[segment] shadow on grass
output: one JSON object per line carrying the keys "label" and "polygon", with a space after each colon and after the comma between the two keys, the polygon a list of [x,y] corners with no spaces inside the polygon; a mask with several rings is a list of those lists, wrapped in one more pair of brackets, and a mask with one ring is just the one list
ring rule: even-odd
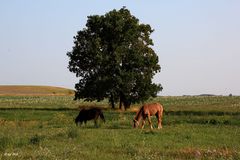
{"label": "shadow on grass", "polygon": [[[235,125],[240,126],[239,118],[240,112],[232,112],[210,111],[165,111],[163,118],[163,125],[168,125],[188,123],[188,124],[219,125]],[[60,127],[59,119],[63,121],[64,124],[68,124],[73,119],[77,116],[77,112],[79,112],[79,108],[0,108],[0,112],[10,111],[38,111],[30,114],[26,113],[5,113],[2,114],[3,119],[12,120],[52,120],[55,115],[57,121],[52,124],[59,124]],[[109,109],[104,109],[104,115],[107,123],[103,124],[99,123],[99,128],[116,129],[127,129],[132,128],[132,119],[136,113],[127,111],[128,112],[117,112],[113,110]],[[92,128],[90,129],[96,128],[93,122],[88,125],[80,127],[83,128]],[[67,113],[61,114],[59,112],[59,117],[54,114],[58,111]],[[153,124],[157,124],[155,116],[152,118]],[[47,111],[45,114],[41,112]],[[64,115],[63,117],[60,115]]]}
{"label": "shadow on grass", "polygon": [[[164,111],[164,114],[167,115],[195,115],[199,116],[214,115],[218,116],[229,115],[240,115],[240,112],[231,112],[213,111]],[[28,110],[45,111],[79,111],[79,108],[43,108],[26,108],[22,107],[24,108],[0,108],[0,111],[11,110]],[[110,110],[107,112],[109,112],[114,115],[119,114],[118,112],[115,112],[109,109]],[[128,112],[124,112],[125,115],[135,115],[135,111],[134,113]],[[108,109],[104,108],[102,109],[104,110],[108,110]]]}
{"label": "shadow on grass", "polygon": [[214,115],[218,116],[229,115],[240,115],[240,112],[229,112],[213,111],[207,111],[209,112],[201,111],[165,111],[164,114],[169,115],[195,115],[199,116]]}

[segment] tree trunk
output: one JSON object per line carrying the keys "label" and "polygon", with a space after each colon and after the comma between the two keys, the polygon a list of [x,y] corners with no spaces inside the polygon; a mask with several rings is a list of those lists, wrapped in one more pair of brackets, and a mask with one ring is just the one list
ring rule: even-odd
{"label": "tree trunk", "polygon": [[120,110],[122,110],[122,97],[120,95],[119,107]]}
{"label": "tree trunk", "polygon": [[126,110],[129,108],[130,108],[131,102],[127,100],[126,100],[124,101],[123,102],[125,111]]}
{"label": "tree trunk", "polygon": [[110,101],[110,102],[113,110],[115,107],[113,94],[111,94]]}

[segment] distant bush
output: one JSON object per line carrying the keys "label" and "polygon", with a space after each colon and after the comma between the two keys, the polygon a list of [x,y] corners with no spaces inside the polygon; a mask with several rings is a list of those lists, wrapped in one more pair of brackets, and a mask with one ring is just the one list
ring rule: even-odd
{"label": "distant bush", "polygon": [[221,120],[212,119],[205,121],[206,124],[217,125],[224,124],[225,125],[229,125],[230,123],[230,121],[228,120]]}
{"label": "distant bush", "polygon": [[208,124],[212,124],[215,125],[220,123],[218,121],[214,119],[211,119],[207,121]]}
{"label": "distant bush", "polygon": [[35,136],[34,134],[34,136],[30,138],[30,144],[35,145],[39,145],[40,143],[43,139],[44,138],[36,134]]}

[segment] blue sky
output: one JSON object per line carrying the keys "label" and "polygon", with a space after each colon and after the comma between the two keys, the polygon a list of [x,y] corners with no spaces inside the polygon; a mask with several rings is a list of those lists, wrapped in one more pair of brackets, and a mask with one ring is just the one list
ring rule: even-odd
{"label": "blue sky", "polygon": [[65,0],[43,0],[39,1],[25,0],[21,1],[17,0],[0,0],[0,7],[0,85],[47,85],[74,88],[74,85],[77,81],[74,74],[69,72],[67,68],[68,62],[67,52],[70,51],[73,45],[73,37],[77,32],[85,27],[87,16],[92,15],[102,15],[111,10],[120,8],[125,5],[131,12],[135,16],[139,19],[141,23],[150,24],[155,31],[151,36],[154,42],[154,50],[158,54],[162,71],[154,77],[154,82],[162,84],[164,89],[159,95],[192,95],[205,93],[227,95],[231,93],[236,95],[240,95],[240,21],[240,0],[198,0],[194,1],[190,0],[173,0],[163,1],[157,0],[147,1],[139,0],[107,1],[93,0],[89,1]]}

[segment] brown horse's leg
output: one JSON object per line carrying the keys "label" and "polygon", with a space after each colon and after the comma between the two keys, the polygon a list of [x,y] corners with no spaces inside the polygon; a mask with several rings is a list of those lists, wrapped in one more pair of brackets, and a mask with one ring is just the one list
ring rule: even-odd
{"label": "brown horse's leg", "polygon": [[143,129],[144,128],[146,116],[143,116],[142,120],[142,124],[141,129]]}
{"label": "brown horse's leg", "polygon": [[148,121],[151,129],[153,129],[152,122],[151,121],[151,117],[149,113],[148,115]]}
{"label": "brown horse's leg", "polygon": [[159,111],[157,115],[158,121],[158,129],[161,129],[162,127],[162,123],[161,125],[162,121],[162,113],[160,112]]}
{"label": "brown horse's leg", "polygon": [[158,120],[158,129],[161,129],[162,127],[161,123],[161,119],[159,115]]}

